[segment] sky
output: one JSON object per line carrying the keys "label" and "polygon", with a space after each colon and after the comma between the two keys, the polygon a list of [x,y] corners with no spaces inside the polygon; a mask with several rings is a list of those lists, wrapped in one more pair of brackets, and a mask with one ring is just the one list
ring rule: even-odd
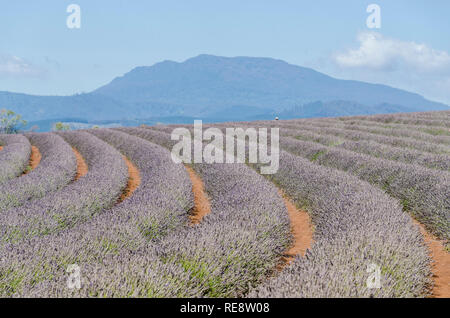
{"label": "sky", "polygon": [[[12,1],[0,0],[0,90],[40,95],[68,95],[91,91],[138,66],[148,66],[164,60],[182,61],[200,54],[210,54],[224,56],[242,56],[271,57],[302,66],[310,67],[337,78],[358,80],[384,84],[418,93],[430,99],[450,104],[450,0],[383,1],[329,0],[304,1],[232,0],[221,1],[209,0],[122,1],[118,0],[48,0],[32,1],[18,0]],[[366,20],[372,14],[365,11],[370,4],[377,4],[380,9],[380,28],[369,28]],[[67,18],[72,14],[67,12],[67,6],[77,4],[80,9],[80,28],[67,28]]]}

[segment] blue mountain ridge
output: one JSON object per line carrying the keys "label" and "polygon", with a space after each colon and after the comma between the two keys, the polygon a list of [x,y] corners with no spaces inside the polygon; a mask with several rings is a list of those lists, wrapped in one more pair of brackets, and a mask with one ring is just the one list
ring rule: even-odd
{"label": "blue mountain ridge", "polygon": [[161,118],[170,123],[170,118],[197,118],[212,121],[269,119],[276,115],[282,118],[339,116],[365,114],[441,110],[450,109],[447,105],[427,100],[420,95],[384,85],[337,79],[308,68],[293,65],[283,61],[270,58],[240,57],[222,57],[203,54],[180,63],[171,61],[165,61],[149,66],[137,67],[107,84],[89,93],[66,96],[39,96],[7,92],[0,92],[0,108],[12,109],[30,121],[41,121],[56,120],[60,118],[76,118],[88,121],[129,121],[147,119],[156,121]]}

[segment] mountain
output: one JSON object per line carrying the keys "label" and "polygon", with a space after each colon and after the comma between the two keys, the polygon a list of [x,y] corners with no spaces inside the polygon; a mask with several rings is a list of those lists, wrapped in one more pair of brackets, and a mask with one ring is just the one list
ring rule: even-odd
{"label": "mountain", "polygon": [[212,121],[231,120],[245,120],[271,118],[280,114],[280,118],[293,117],[337,116],[344,115],[436,110],[449,109],[446,105],[427,100],[420,95],[383,85],[336,79],[311,69],[289,64],[283,61],[269,58],[239,57],[230,58],[207,55],[200,55],[180,63],[171,61],[165,61],[149,66],[138,67],[90,93],[67,96],[37,96],[5,92],[0,92],[0,108],[8,108],[22,114],[27,120],[45,120],[63,118],[81,118],[88,121],[151,119],[189,118],[194,117]]}

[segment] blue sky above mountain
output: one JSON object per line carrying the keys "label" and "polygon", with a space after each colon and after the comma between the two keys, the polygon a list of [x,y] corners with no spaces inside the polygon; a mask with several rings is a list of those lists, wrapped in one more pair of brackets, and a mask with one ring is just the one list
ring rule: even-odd
{"label": "blue sky above mountain", "polygon": [[246,1],[231,0],[226,2],[193,0],[188,2],[172,0],[162,2],[144,1],[131,4],[120,0],[98,1],[76,0],[82,11],[82,24],[80,30],[71,30],[66,27],[66,7],[70,2],[45,0],[37,2],[20,0],[2,3],[0,13],[0,91],[11,91],[44,95],[53,94],[63,95],[91,91],[107,83],[113,78],[138,66],[153,64],[166,59],[180,62],[202,53],[207,53],[224,56],[265,56],[284,60],[292,64],[307,66],[338,78],[359,80],[385,84],[419,93],[430,99],[450,103],[450,71],[448,67],[448,55],[450,43],[443,35],[450,33],[450,21],[447,16],[450,9],[450,3],[445,0],[435,0],[431,6],[428,1],[377,1],[381,8],[382,25],[375,38],[371,40],[372,30],[367,29],[365,22],[368,15],[366,8],[370,2],[351,0],[345,2],[320,0],[312,2],[292,0],[283,2],[250,0]]}

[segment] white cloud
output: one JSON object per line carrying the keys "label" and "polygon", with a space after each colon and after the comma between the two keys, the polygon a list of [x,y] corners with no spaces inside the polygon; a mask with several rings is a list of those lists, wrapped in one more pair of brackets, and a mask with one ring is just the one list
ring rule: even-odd
{"label": "white cloud", "polygon": [[43,72],[41,69],[35,66],[21,58],[16,56],[5,54],[0,54],[0,75],[18,76],[31,77],[35,77],[40,76]]}
{"label": "white cloud", "polygon": [[450,74],[450,54],[444,51],[436,50],[424,44],[419,44],[415,42],[402,41],[385,37],[379,33],[373,32],[363,32],[358,35],[359,48],[354,49],[350,49],[345,52],[339,53],[334,55],[334,60],[341,68],[363,68],[382,71],[411,70],[415,72],[427,73],[444,72]]}

